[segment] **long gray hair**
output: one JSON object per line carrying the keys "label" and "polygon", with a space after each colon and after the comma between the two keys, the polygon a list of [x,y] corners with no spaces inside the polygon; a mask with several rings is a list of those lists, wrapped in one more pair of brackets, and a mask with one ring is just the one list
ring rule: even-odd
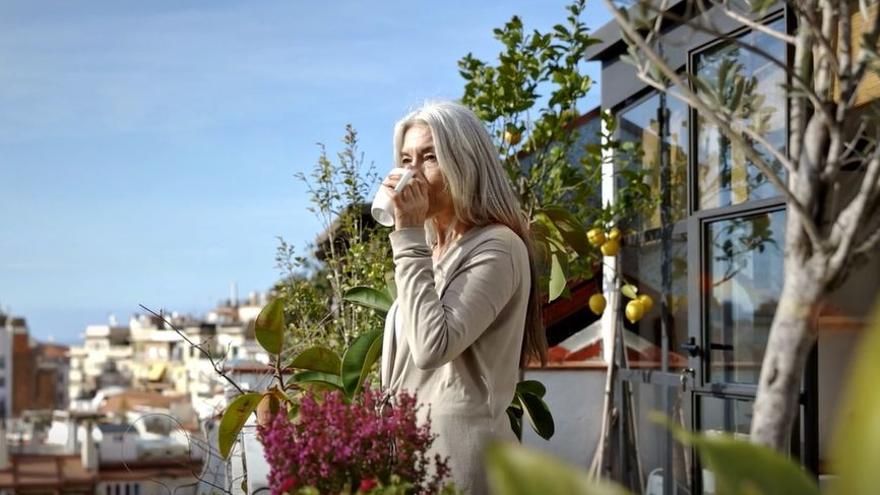
{"label": "long gray hair", "polygon": [[531,277],[531,284],[520,363],[523,367],[532,359],[539,359],[543,366],[547,362],[547,342],[543,327],[537,269],[528,221],[512,188],[498,155],[498,151],[484,125],[470,109],[458,103],[444,101],[428,103],[401,119],[395,126],[394,143],[395,163],[400,167],[400,158],[405,132],[411,127],[421,125],[430,129],[440,169],[445,179],[453,204],[456,222],[473,226],[484,226],[490,224],[503,224],[517,234],[525,244],[528,252]]}

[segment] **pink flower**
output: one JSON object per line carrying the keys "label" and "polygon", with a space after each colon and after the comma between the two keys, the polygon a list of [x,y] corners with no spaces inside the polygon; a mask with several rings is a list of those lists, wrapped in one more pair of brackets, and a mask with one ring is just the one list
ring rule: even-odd
{"label": "pink flower", "polygon": [[329,392],[319,399],[308,393],[301,399],[298,420],[294,425],[283,412],[277,415],[265,425],[258,427],[259,437],[265,448],[266,459],[270,466],[269,480],[272,495],[278,495],[307,486],[315,487],[320,493],[339,493],[346,486],[359,486],[361,492],[368,492],[380,483],[388,484],[393,474],[412,486],[411,493],[434,494],[439,492],[448,474],[448,461],[437,456],[431,457],[427,453],[435,438],[430,429],[430,420],[420,426],[417,422],[417,399],[404,392],[395,397],[391,406],[380,391],[365,387],[363,393],[349,403],[340,392]]}
{"label": "pink flower", "polygon": [[278,490],[283,493],[292,492],[294,487],[296,486],[296,479],[292,477],[287,477],[282,483]]}
{"label": "pink flower", "polygon": [[379,486],[375,479],[369,478],[361,480],[358,490],[365,493],[368,492],[377,486]]}

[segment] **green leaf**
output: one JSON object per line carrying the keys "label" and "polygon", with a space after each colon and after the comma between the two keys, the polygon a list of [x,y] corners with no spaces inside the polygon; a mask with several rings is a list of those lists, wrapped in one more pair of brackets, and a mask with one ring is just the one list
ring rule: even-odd
{"label": "green leaf", "polygon": [[551,256],[551,270],[549,286],[549,300],[552,301],[558,298],[563,292],[566,285],[566,277],[561,264],[558,253],[554,252]]}
{"label": "green leaf", "polygon": [[283,335],[285,326],[284,317],[284,302],[280,299],[273,299],[262,309],[257,318],[255,324],[255,335],[256,339],[259,343],[268,353],[277,355],[281,352],[283,341]]}
{"label": "green leaf", "polygon": [[338,355],[330,349],[320,346],[314,346],[303,351],[299,354],[291,361],[290,366],[295,368],[334,374],[339,374],[341,369],[341,361]]}
{"label": "green leaf", "polygon": [[386,292],[392,301],[397,298],[397,289],[393,270],[390,272],[386,273],[385,277],[386,285]]}
{"label": "green leaf", "polygon": [[555,431],[555,424],[551,413],[547,405],[541,397],[528,393],[523,394],[518,394],[526,415],[534,431],[545,440],[549,440],[553,435]]}
{"label": "green leaf", "polygon": [[555,207],[549,207],[541,210],[551,221],[568,245],[581,256],[587,257],[592,249],[586,237],[586,231],[573,214],[563,208]]}
{"label": "green leaf", "polygon": [[373,309],[383,316],[388,312],[393,302],[387,293],[368,287],[359,286],[352,288],[345,292],[343,299],[349,302]]}
{"label": "green leaf", "polygon": [[262,397],[262,393],[251,392],[239,396],[234,399],[225,410],[221,419],[218,431],[218,444],[221,455],[224,459],[228,458],[236,439],[250,414],[254,412]]}
{"label": "green leaf", "polygon": [[626,284],[621,287],[621,293],[625,296],[630,299],[637,299],[638,288],[635,286],[630,284]]}
{"label": "green leaf", "polygon": [[298,385],[324,385],[330,388],[342,389],[342,382],[338,374],[315,371],[305,371],[295,374],[292,378],[289,383],[294,383]]}
{"label": "green leaf", "polygon": [[512,404],[506,410],[512,430],[518,439],[521,439],[522,435],[522,408]]}
{"label": "green leaf", "polygon": [[831,453],[832,471],[839,476],[833,483],[831,493],[835,495],[862,493],[876,493],[880,483],[880,472],[877,462],[880,457],[880,394],[877,387],[877,378],[880,374],[880,304],[874,312],[872,323],[864,330],[849,379],[844,382],[846,386],[837,418]]}
{"label": "green leaf", "polygon": [[546,454],[536,452],[515,443],[493,443],[487,449],[487,476],[491,494],[498,495],[627,495],[626,490],[614,484],[591,481],[585,471]]}
{"label": "green leaf", "polygon": [[535,380],[524,380],[517,383],[516,388],[516,393],[528,393],[536,396],[540,398],[544,397],[546,393],[546,388],[542,383]]}
{"label": "green leaf", "polygon": [[346,395],[350,398],[357,394],[370,370],[377,360],[381,352],[383,330],[372,330],[359,335],[345,352],[342,362],[342,382]]}
{"label": "green leaf", "polygon": [[764,13],[775,3],[774,0],[755,0],[751,3],[752,9],[752,13]]}
{"label": "green leaf", "polygon": [[813,479],[798,465],[788,458],[766,447],[735,438],[731,435],[726,433],[709,436],[690,433],[670,421],[662,413],[651,414],[652,419],[665,424],[672,430],[675,437],[685,445],[693,445],[697,450],[704,465],[713,472],[717,494],[742,494],[767,495],[784,494],[819,495],[818,487]]}

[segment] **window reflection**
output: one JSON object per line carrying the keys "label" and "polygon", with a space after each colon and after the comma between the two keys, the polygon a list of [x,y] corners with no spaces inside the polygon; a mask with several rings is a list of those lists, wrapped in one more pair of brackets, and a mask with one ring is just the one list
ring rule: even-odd
{"label": "window reflection", "polygon": [[[699,54],[696,60],[696,74],[709,86],[703,91],[710,91],[725,106],[735,107],[735,115],[747,126],[764,136],[775,149],[784,150],[786,137],[785,114],[786,103],[784,90],[785,74],[783,70],[766,59],[732,43],[717,46]],[[717,127],[697,113],[697,155],[699,208],[704,209],[722,207],[775,196],[779,193],[767,179],[746,157],[744,149],[734,145],[720,133]],[[757,47],[784,61],[785,47],[783,43],[765,34],[751,32],[739,38],[745,43]],[[784,173],[780,164],[774,160],[766,149],[757,144],[758,151],[784,181]],[[768,26],[779,31],[785,31],[781,18]]]}
{"label": "window reflection", "polygon": [[[655,94],[640,103],[619,113],[619,139],[623,142],[635,142],[641,145],[643,154],[640,166],[645,173],[645,179],[656,198],[664,198],[661,168],[661,150],[659,116],[658,111],[661,105],[661,95]],[[670,166],[668,186],[669,222],[673,223],[687,217],[687,149],[688,145],[687,118],[687,106],[674,96],[665,96],[667,113],[667,128],[666,132]],[[661,227],[661,203],[655,208],[631,227],[643,231]]]}
{"label": "window reflection", "polygon": [[708,254],[706,280],[708,291],[706,315],[708,324],[707,343],[709,354],[709,382],[719,382],[756,384],[770,328],[781,290],[783,263],[783,244],[785,215],[783,211],[715,222],[709,225],[706,238]]}
{"label": "window reflection", "polygon": [[686,234],[681,233],[672,235],[669,260],[663,260],[662,251],[662,242],[658,239],[648,241],[638,246],[625,245],[622,250],[621,264],[625,280],[636,285],[639,289],[640,294],[648,294],[656,303],[639,321],[634,324],[623,318],[631,366],[643,368],[661,368],[662,322],[661,316],[662,274],[661,270],[663,263],[669,263],[671,276],[670,293],[667,302],[671,318],[671,324],[669,330],[669,368],[676,369],[687,367],[687,357],[679,352],[680,345],[687,340],[687,249]]}
{"label": "window reflection", "polygon": [[[639,143],[643,153],[640,160],[631,164],[632,169],[641,169],[654,197],[661,199],[655,207],[625,228],[642,234],[629,237],[622,251],[622,265],[625,279],[639,287],[640,292],[649,295],[656,303],[636,325],[624,320],[631,367],[662,368],[662,305],[666,305],[670,311],[669,346],[668,362],[671,369],[687,366],[687,358],[676,351],[687,338],[687,305],[686,301],[687,257],[687,244],[682,222],[679,233],[672,233],[674,223],[687,219],[687,180],[688,116],[687,107],[673,96],[663,96],[656,93],[618,114],[619,141]],[[670,274],[668,299],[662,302],[664,265],[668,265]],[[662,170],[661,134],[665,135],[668,172]],[[662,237],[665,233],[670,236],[670,252],[664,255]],[[665,115],[665,130],[661,129],[661,115]],[[668,232],[660,231],[664,224],[670,227]]]}

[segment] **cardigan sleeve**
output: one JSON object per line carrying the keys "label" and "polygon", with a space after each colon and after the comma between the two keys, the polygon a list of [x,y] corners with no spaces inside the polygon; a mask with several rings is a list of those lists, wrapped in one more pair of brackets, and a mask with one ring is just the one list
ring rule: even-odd
{"label": "cardigan sleeve", "polygon": [[520,269],[515,265],[511,240],[505,236],[485,240],[472,251],[447,282],[442,298],[436,292],[431,252],[425,241],[425,232],[423,228],[400,229],[390,234],[395,266],[395,278],[398,289],[399,317],[403,318],[403,331],[416,366],[421,369],[437,368],[456,358],[490,326],[502,309],[506,306],[521,282],[517,274]]}

